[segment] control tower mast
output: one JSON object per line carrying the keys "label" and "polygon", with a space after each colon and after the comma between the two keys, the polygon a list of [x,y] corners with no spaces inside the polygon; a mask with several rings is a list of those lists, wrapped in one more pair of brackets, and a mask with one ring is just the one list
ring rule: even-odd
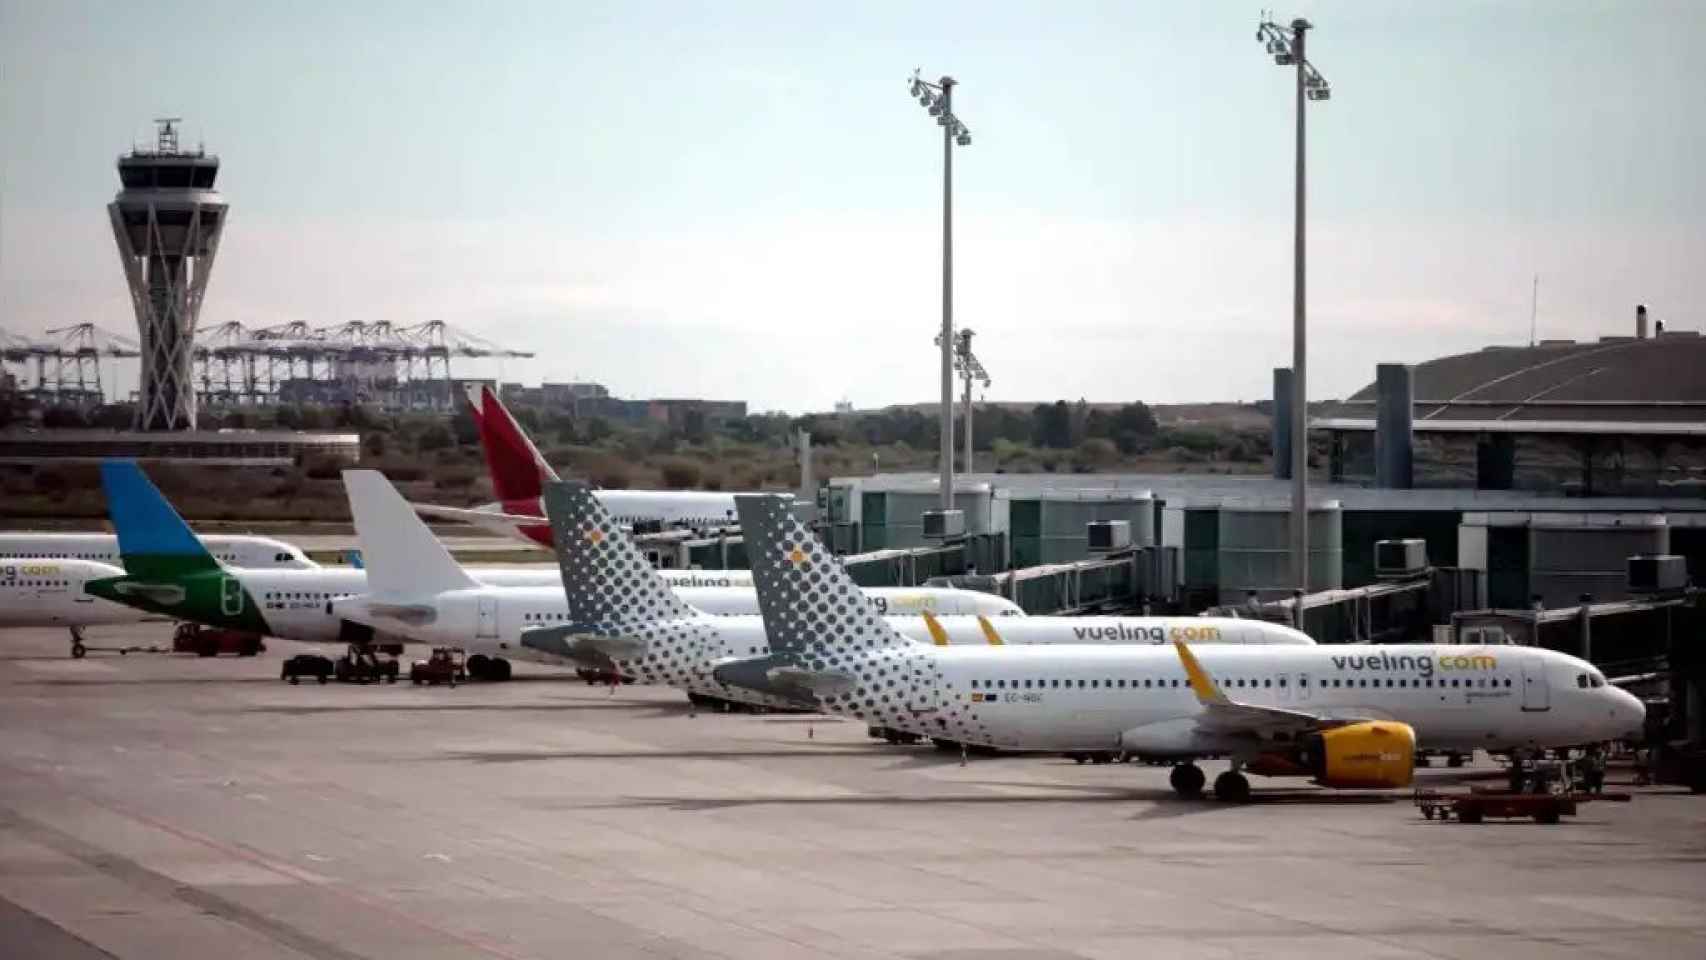
{"label": "control tower mast", "polygon": [[192,430],[196,424],[196,402],[192,381],[193,341],[201,302],[215,258],[228,206],[214,187],[220,161],[198,147],[193,152],[179,148],[178,118],[159,118],[154,149],[136,148],[116,161],[122,188],[108,209],[139,328],[142,354],[139,404],[136,425],[139,430]]}

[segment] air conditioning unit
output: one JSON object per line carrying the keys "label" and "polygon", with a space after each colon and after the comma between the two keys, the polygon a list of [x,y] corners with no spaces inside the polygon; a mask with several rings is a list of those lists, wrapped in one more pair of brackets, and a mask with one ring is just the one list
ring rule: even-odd
{"label": "air conditioning unit", "polygon": [[1428,565],[1425,540],[1420,539],[1378,540],[1375,545],[1375,571],[1377,579],[1403,579],[1416,576],[1426,572]]}
{"label": "air conditioning unit", "polygon": [[1687,585],[1687,572],[1685,559],[1677,555],[1636,555],[1628,558],[1628,588],[1631,593],[1641,594],[1683,590]]}
{"label": "air conditioning unit", "polygon": [[1092,553],[1109,553],[1129,549],[1132,544],[1130,522],[1122,520],[1094,521],[1087,524],[1088,540],[1088,550]]}
{"label": "air conditioning unit", "polygon": [[960,510],[927,510],[922,513],[923,538],[927,540],[942,541],[961,539],[965,537],[965,527],[964,512]]}

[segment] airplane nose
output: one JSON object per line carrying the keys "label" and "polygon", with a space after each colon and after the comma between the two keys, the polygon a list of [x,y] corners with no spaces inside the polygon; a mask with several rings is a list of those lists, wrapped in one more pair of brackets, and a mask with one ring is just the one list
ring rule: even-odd
{"label": "airplane nose", "polygon": [[1646,712],[1644,704],[1636,697],[1624,690],[1616,688],[1609,688],[1614,700],[1613,712],[1621,732],[1619,736],[1624,739],[1637,740],[1643,738]]}

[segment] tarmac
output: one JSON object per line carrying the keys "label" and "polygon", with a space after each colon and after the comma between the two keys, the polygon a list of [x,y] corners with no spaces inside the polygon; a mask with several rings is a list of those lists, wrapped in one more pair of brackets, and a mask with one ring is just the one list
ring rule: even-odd
{"label": "tarmac", "polygon": [[[1592,803],[1559,826],[1503,821],[1471,826],[1422,820],[1405,793],[1336,793],[1288,781],[1257,781],[1258,802],[1239,807],[1174,799],[1161,766],[1086,765],[1041,756],[971,757],[873,742],[859,725],[812,717],[692,713],[680,694],[665,689],[589,687],[558,671],[522,667],[511,684],[429,688],[281,683],[280,659],[304,648],[278,640],[258,659],[100,653],[73,662],[63,631],[0,632],[0,957],[11,958],[601,958],[919,958],[923,960],[1122,958],[1706,957],[1706,799],[1666,788],[1639,788],[1631,803]],[[166,642],[166,625],[93,630],[96,644]],[[1462,788],[1465,770],[1421,770],[1427,786]]]}

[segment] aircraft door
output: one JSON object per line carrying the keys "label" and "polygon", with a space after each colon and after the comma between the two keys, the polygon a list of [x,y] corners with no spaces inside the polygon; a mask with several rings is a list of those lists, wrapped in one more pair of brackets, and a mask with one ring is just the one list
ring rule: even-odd
{"label": "aircraft door", "polygon": [[498,622],[496,597],[482,596],[478,600],[478,614],[476,638],[496,638],[498,634]]}
{"label": "aircraft door", "polygon": [[1311,696],[1311,690],[1312,680],[1310,674],[1306,673],[1300,673],[1296,675],[1294,682],[1296,686],[1296,697],[1298,701],[1308,701]]}
{"label": "aircraft door", "polygon": [[244,590],[242,584],[236,577],[224,576],[221,580],[220,602],[222,615],[233,617],[240,615],[243,611],[244,605]]}
{"label": "aircraft door", "polygon": [[1550,690],[1544,659],[1524,653],[1520,655],[1522,678],[1522,688],[1521,705],[1523,710],[1532,712],[1549,710]]}
{"label": "aircraft door", "polygon": [[1291,702],[1293,695],[1292,687],[1294,679],[1291,675],[1282,673],[1275,680],[1276,687],[1275,691],[1277,699],[1282,704]]}

